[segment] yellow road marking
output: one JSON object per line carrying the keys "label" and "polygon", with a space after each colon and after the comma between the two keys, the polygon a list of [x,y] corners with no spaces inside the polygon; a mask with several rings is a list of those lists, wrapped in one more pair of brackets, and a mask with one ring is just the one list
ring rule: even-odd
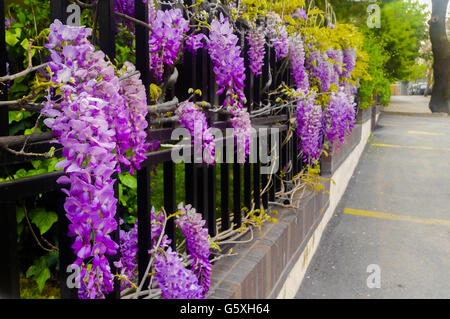
{"label": "yellow road marking", "polygon": [[349,208],[344,208],[344,213],[346,214],[360,216],[392,220],[405,221],[423,224],[436,225],[445,226],[450,227],[450,220],[446,220],[430,218],[423,218],[411,216],[391,214],[387,213],[364,210],[361,210]]}
{"label": "yellow road marking", "polygon": [[437,136],[441,136],[445,134],[441,133],[430,132],[422,131],[418,131],[410,130],[409,129],[408,134],[421,135]]}
{"label": "yellow road marking", "polygon": [[397,127],[401,126],[397,124],[383,123],[383,124],[378,125],[382,127],[384,126],[387,127]]}
{"label": "yellow road marking", "polygon": [[399,145],[389,144],[377,143],[373,143],[370,145],[378,147],[401,148],[412,149],[426,150],[445,151],[450,151],[450,148],[439,148],[427,146],[417,146]]}

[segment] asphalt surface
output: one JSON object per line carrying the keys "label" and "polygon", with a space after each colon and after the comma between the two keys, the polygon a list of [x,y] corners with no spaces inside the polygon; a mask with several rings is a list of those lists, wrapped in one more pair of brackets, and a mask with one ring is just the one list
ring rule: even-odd
{"label": "asphalt surface", "polygon": [[[350,181],[348,187],[327,227],[298,292],[295,298],[450,298],[450,117],[412,116],[385,114],[380,117],[378,128],[373,132]],[[379,270],[367,269],[370,264]],[[375,288],[378,276],[380,288]]]}

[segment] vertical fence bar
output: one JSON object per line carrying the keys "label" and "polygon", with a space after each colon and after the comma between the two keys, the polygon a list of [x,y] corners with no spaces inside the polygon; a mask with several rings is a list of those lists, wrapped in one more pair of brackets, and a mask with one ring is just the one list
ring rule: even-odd
{"label": "vertical fence bar", "polygon": [[[253,189],[254,199],[255,209],[260,209],[261,207],[260,183],[260,164],[258,160],[257,162],[253,164]],[[256,149],[257,154],[259,154],[259,147],[258,142],[259,140],[258,135],[255,137]]]}
{"label": "vertical fence bar", "polygon": [[299,171],[298,151],[298,139],[296,131],[296,128],[294,128],[293,137],[293,147],[292,145],[293,151],[292,159],[293,161],[293,175],[295,176]]}
{"label": "vertical fence bar", "polygon": [[0,298],[20,298],[18,263],[17,244],[17,236],[16,207],[14,202],[0,202],[0,225],[2,225],[3,229],[0,233],[0,241],[2,257],[2,262],[0,262]]}
{"label": "vertical fence bar", "polygon": [[211,165],[207,167],[208,173],[209,197],[208,195],[208,229],[209,233],[212,237],[216,235],[217,232],[216,219],[216,166]]}
{"label": "vertical fence bar", "polygon": [[230,209],[229,200],[230,199],[229,192],[229,185],[230,179],[229,166],[226,160],[226,143],[224,140],[223,151],[223,161],[220,165],[221,177],[220,176],[221,186],[221,232],[230,228],[230,212],[229,207]]}
{"label": "vertical fence bar", "polygon": [[[58,225],[58,249],[59,267],[60,293],[62,299],[78,299],[78,290],[76,287],[70,288],[67,281],[69,275],[71,275],[75,270],[67,267],[76,260],[76,258],[71,247],[75,239],[68,237],[68,227],[70,223],[66,216],[66,213],[64,208],[65,196],[61,191],[57,191],[54,196],[57,203]],[[67,24],[67,7],[70,3],[66,0],[50,0],[50,18],[52,23],[56,19],[60,20],[63,24]]]}
{"label": "vertical fence bar", "polygon": [[[216,207],[216,165],[209,165],[206,167],[207,173],[207,179],[208,191],[209,195],[207,199],[208,223],[208,231],[211,236],[215,236],[217,232],[217,225],[216,218],[217,220]],[[204,84],[207,90],[203,95],[202,93],[202,99],[206,101],[208,100],[214,104],[218,99],[214,90],[215,80],[214,82],[215,75],[213,71],[212,62],[210,57],[205,50],[202,50],[202,54],[204,54],[204,71],[203,69],[205,79]],[[210,113],[208,117],[209,125],[212,126],[218,115],[214,113]]]}
{"label": "vertical fence bar", "polygon": [[67,12],[66,12],[68,4],[68,0],[51,0],[50,3],[50,15],[51,21],[52,23],[55,19],[59,19],[63,24],[66,24],[67,16]]}
{"label": "vertical fence bar", "polygon": [[[2,248],[1,252],[3,257],[0,263],[0,298],[20,298],[19,279],[17,253],[17,233],[16,208],[14,202],[0,202],[0,224],[3,228],[0,234],[0,244]],[[5,39],[5,20],[4,1],[0,0],[0,76],[6,75],[7,53]],[[9,122],[7,107],[0,111],[0,136],[9,136]],[[7,92],[6,83],[0,83],[0,100],[7,100]]]}
{"label": "vertical fence bar", "polygon": [[233,210],[234,216],[233,221],[237,229],[241,226],[241,173],[241,166],[238,162],[238,154],[236,146],[235,149],[235,156],[233,166]]}
{"label": "vertical fence bar", "polygon": [[[255,209],[261,209],[261,193],[260,195],[261,187],[260,165],[259,156],[259,131],[255,138],[256,148],[256,153],[258,157],[257,161],[253,165],[253,189]],[[253,99],[253,108],[259,107],[261,99],[261,82],[262,76],[253,76],[254,80],[253,87],[252,89],[254,98]]]}
{"label": "vertical fence bar", "polygon": [[[244,39],[244,63],[246,72],[245,73],[246,75],[244,92],[247,99],[246,107],[249,113],[253,110],[253,101],[254,97],[253,92],[254,81],[254,77],[249,67],[250,63],[249,59],[249,55],[245,53],[247,53],[250,47],[247,39]],[[244,168],[243,170],[244,174],[243,178],[244,182],[244,206],[250,210],[251,208],[251,165],[248,157],[244,164]]]}
{"label": "vertical fence bar", "polygon": [[197,197],[197,191],[198,187],[197,178],[197,172],[195,168],[195,164],[193,163],[185,163],[185,182],[186,188],[185,186],[186,203],[191,205],[196,208],[198,202]]}
{"label": "vertical fence bar", "polygon": [[[150,167],[144,166],[137,172],[137,191],[138,219],[138,279],[140,283],[146,274],[146,269],[150,259],[149,258],[148,250],[152,248],[151,235],[151,217],[150,213],[151,209],[150,182]],[[147,98],[147,102],[150,102],[149,91],[150,78],[149,69],[149,48],[148,41],[149,31],[145,27],[135,24],[136,58],[136,66],[141,74],[141,78],[146,90]],[[148,22],[148,6],[140,0],[135,0],[135,18],[141,21]],[[147,280],[144,287],[148,285]]]}
{"label": "vertical fence bar", "polygon": [[[0,0],[0,76],[7,75],[7,58],[8,54],[5,39],[5,15],[4,6],[5,4],[3,0]],[[0,110],[0,136],[9,136],[9,113],[6,107],[2,107]],[[3,83],[0,83],[0,100],[6,101],[8,99],[7,88],[7,82]]]}
{"label": "vertical fence bar", "polygon": [[[201,213],[207,224],[209,215],[208,212],[208,197],[209,193],[208,184],[208,171],[206,166],[203,162],[203,156],[202,159],[202,163],[196,164],[198,189],[197,198],[198,201],[197,206],[197,211]],[[201,50],[196,56],[197,60],[197,68],[196,70],[198,78],[197,79],[197,86],[202,92],[201,100],[207,99],[208,89],[208,74],[209,76],[208,68],[207,53],[205,50]]]}
{"label": "vertical fence bar", "polygon": [[[103,0],[98,2],[98,13],[99,35],[99,45],[101,50],[105,53],[112,63],[114,63],[115,57],[115,38],[116,32],[115,23],[113,15],[114,7],[114,0]],[[114,291],[106,296],[109,299],[120,299],[120,281],[116,278],[114,280]],[[113,263],[120,260],[120,249],[117,253],[109,258],[111,271],[114,275],[117,271]],[[111,239],[118,244],[120,242],[119,235],[119,229],[117,229],[111,233]],[[114,190],[115,197],[118,198],[118,175],[114,173],[113,178],[115,179]],[[118,226],[119,225],[120,215],[118,209],[115,216],[115,218]]]}
{"label": "vertical fence bar", "polygon": [[58,238],[59,260],[59,273],[61,296],[62,299],[77,299],[78,293],[77,287],[70,288],[67,282],[68,276],[72,274],[75,271],[67,266],[71,265],[76,259],[76,258],[71,247],[74,241],[75,240],[67,235],[69,230],[68,227],[70,223],[66,216],[66,213],[64,208],[65,196],[59,189],[54,195],[57,204],[58,224]]}
{"label": "vertical fence bar", "polygon": [[[138,279],[140,283],[146,274],[146,269],[150,259],[149,258],[148,250],[151,249],[151,217],[150,212],[151,208],[150,195],[150,168],[145,166],[140,169],[137,174],[137,189],[138,225]],[[145,286],[148,286],[148,281],[146,281]]]}
{"label": "vertical fence bar", "polygon": [[[270,78],[269,75],[271,71],[270,68],[270,52],[271,54],[270,47],[265,43],[265,49],[264,62],[262,70],[261,78],[260,93],[265,88]],[[262,205],[264,209],[268,209],[269,193],[267,190],[261,197]],[[259,103],[263,104],[263,105],[267,103],[268,99],[268,89],[263,94],[259,93]],[[261,179],[261,188],[264,189],[267,184],[269,179],[267,174],[262,174]],[[266,150],[259,150],[259,155],[262,152],[267,155],[267,149],[270,149],[270,141]],[[270,135],[270,127],[267,132],[268,136],[264,136],[264,139],[268,140]]]}
{"label": "vertical fence bar", "polygon": [[109,58],[114,64],[115,55],[115,43],[116,29],[115,22],[113,14],[114,10],[114,0],[102,0],[98,2],[98,13],[99,35],[99,45],[101,49]]}
{"label": "vertical fence bar", "polygon": [[[186,203],[190,204],[194,207],[197,207],[198,201],[197,194],[198,196],[198,185],[197,172],[194,161],[194,154],[191,157],[191,163],[185,163],[185,185],[190,185],[190,187],[185,187],[186,197]],[[185,63],[183,64],[183,68],[184,74],[182,86],[182,93],[187,95],[187,92],[190,87],[196,89],[198,84],[197,69],[197,56],[195,56],[189,52],[185,52]]]}
{"label": "vertical fence bar", "polygon": [[[176,200],[175,196],[176,192],[175,164],[171,161],[167,161],[163,163],[164,187],[164,207],[168,215],[175,213],[176,209]],[[171,245],[174,250],[176,247],[175,228],[174,219],[172,218],[167,221],[165,232],[171,240]]]}

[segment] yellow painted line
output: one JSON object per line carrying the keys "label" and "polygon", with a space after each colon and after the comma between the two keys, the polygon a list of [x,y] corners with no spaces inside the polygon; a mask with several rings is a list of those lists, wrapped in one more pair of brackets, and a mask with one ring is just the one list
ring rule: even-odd
{"label": "yellow painted line", "polygon": [[433,225],[437,225],[450,227],[450,220],[446,220],[429,218],[423,218],[411,216],[391,214],[387,213],[364,210],[361,210],[349,208],[344,208],[344,213],[346,214],[360,216],[376,218],[392,220],[412,222],[416,223]]}
{"label": "yellow painted line", "polygon": [[378,126],[385,127],[398,127],[401,125],[395,124],[383,123],[385,124],[381,124]]}
{"label": "yellow painted line", "polygon": [[417,146],[399,145],[389,144],[377,143],[373,143],[370,145],[378,147],[398,148],[412,149],[425,150],[444,151],[450,151],[450,148],[440,148],[425,146]]}
{"label": "yellow painted line", "polygon": [[445,134],[441,133],[430,132],[422,131],[418,131],[410,130],[409,129],[408,134],[419,135],[437,136],[441,136]]}

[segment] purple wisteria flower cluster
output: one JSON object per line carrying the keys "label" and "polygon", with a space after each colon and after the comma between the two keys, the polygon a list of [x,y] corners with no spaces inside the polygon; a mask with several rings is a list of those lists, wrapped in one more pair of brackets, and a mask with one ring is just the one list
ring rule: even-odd
{"label": "purple wisteria flower cluster", "polygon": [[304,21],[308,20],[307,19],[307,14],[305,10],[301,8],[298,8],[290,15],[295,18],[302,19]]}
{"label": "purple wisteria flower cluster", "polygon": [[179,257],[178,253],[170,247],[163,254],[161,253],[156,254],[154,264],[155,272],[154,279],[158,284],[158,286],[161,290],[161,296],[165,299],[204,299],[203,289],[199,284],[195,275],[193,275],[192,271],[184,266],[183,260]]}
{"label": "purple wisteria flower cluster", "polygon": [[331,144],[336,148],[337,150],[344,141],[345,133],[351,133],[353,128],[355,116],[355,105],[353,101],[353,95],[343,89],[331,94],[329,104],[324,115],[324,132]]}
{"label": "purple wisteria flower cluster", "polygon": [[350,78],[351,77],[351,73],[355,67],[356,59],[357,58],[355,49],[351,48],[346,48],[348,49],[343,50],[343,62],[345,66],[343,71],[342,76],[346,78]]}
{"label": "purple wisteria flower cluster", "polygon": [[248,33],[247,38],[250,48],[248,53],[250,62],[249,67],[252,73],[256,76],[260,75],[262,72],[262,68],[264,63],[265,47],[265,38],[264,31],[260,28],[252,28]]}
{"label": "purple wisteria flower cluster", "polygon": [[178,209],[182,214],[178,216],[175,222],[178,227],[180,228],[182,233],[186,240],[186,249],[193,262],[192,263],[191,268],[203,290],[202,294],[205,295],[208,293],[211,282],[211,262],[209,261],[210,251],[210,246],[208,238],[208,230],[204,227],[205,221],[199,213],[190,205],[183,206],[182,204],[179,204]]}
{"label": "purple wisteria flower cluster", "polygon": [[[120,270],[120,275],[128,279],[128,281],[125,281],[125,285],[130,286],[132,285],[129,283],[135,281],[137,277],[136,261],[138,249],[137,219],[134,226],[131,230],[127,232],[121,229],[119,232],[120,242],[120,249],[121,255],[119,261],[114,263],[115,267]],[[123,223],[122,219],[120,223]]]}
{"label": "purple wisteria flower cluster", "polygon": [[244,163],[250,151],[251,128],[252,130],[250,114],[244,109],[237,108],[231,111],[232,117],[230,120],[232,126],[234,130],[234,134],[236,142],[238,159],[237,157],[238,163]]}
{"label": "purple wisteria flower cluster", "polygon": [[[202,153],[201,155],[202,160],[209,164],[214,164],[215,146],[214,137],[207,122],[205,114],[192,102],[185,101],[176,109],[175,114],[179,116],[178,122],[187,129],[193,138],[194,149]],[[194,146],[201,146],[202,146],[197,148]]]}
{"label": "purple wisteria flower cluster", "polygon": [[206,39],[206,36],[202,33],[198,33],[200,34],[191,34],[186,40],[185,45],[185,49],[190,52],[194,54],[196,54],[197,50],[204,47],[204,43],[201,41]]}
{"label": "purple wisteria flower cluster", "polygon": [[287,56],[289,51],[289,38],[287,30],[285,26],[286,25],[277,25],[274,30],[270,33],[270,40],[272,44],[274,47],[276,55],[276,58],[279,59],[283,58]]}
{"label": "purple wisteria flower cluster", "polygon": [[[117,200],[114,196],[114,173],[120,173],[120,163],[130,168],[137,168],[143,159],[146,148],[144,132],[136,132],[146,126],[141,119],[147,112],[145,100],[133,90],[143,91],[144,89],[137,79],[130,78],[130,82],[120,83],[113,66],[106,61],[104,53],[97,50],[87,39],[93,30],[82,27],[71,27],[62,24],[58,19],[50,27],[50,32],[46,46],[50,53],[50,80],[57,86],[57,91],[62,97],[57,108],[50,95],[41,113],[48,116],[44,123],[52,129],[53,134],[64,148],[62,155],[66,158],[58,163],[58,167],[64,168],[66,175],[58,179],[59,183],[70,184],[70,190],[62,189],[68,195],[64,205],[69,221],[69,236],[76,237],[72,247],[77,257],[74,263],[82,268],[78,279],[80,283],[79,298],[100,298],[113,289],[113,277],[106,255],[114,255],[119,247],[110,237],[111,232],[118,228],[115,219]],[[131,160],[126,157],[132,152]]]}
{"label": "purple wisteria flower cluster", "polygon": [[324,92],[328,91],[333,80],[333,76],[334,70],[333,66],[329,60],[328,62],[328,57],[327,53],[314,50],[309,53],[308,65],[310,72],[312,76],[320,81],[320,89]]}
{"label": "purple wisteria flower cluster", "polygon": [[[166,216],[161,212],[156,212],[152,207],[151,216],[151,234],[153,249],[148,252],[154,256],[154,275],[153,280],[158,288],[161,289],[161,296],[165,299],[204,299],[208,292],[211,282],[210,244],[208,238],[208,230],[204,227],[205,223],[201,215],[190,205],[185,206],[180,202],[176,216],[175,224],[180,230],[186,241],[187,260],[183,259],[179,252],[175,251],[169,246],[171,241],[163,232]],[[127,249],[126,253],[121,255],[121,259],[117,266],[121,267],[121,274],[131,281],[136,281],[137,225],[137,220],[134,226],[129,232],[121,232],[121,248]],[[161,236],[159,247],[157,245]]]}
{"label": "purple wisteria flower cluster", "polygon": [[214,72],[216,75],[216,82],[219,88],[216,94],[220,95],[225,92],[226,94],[225,104],[231,106],[235,105],[235,102],[245,103],[245,96],[243,92],[245,77],[245,73],[244,60],[241,56],[241,50],[238,44],[238,37],[233,34],[233,28],[227,19],[221,15],[219,19],[216,19],[211,22],[211,28],[206,47],[214,65]]}
{"label": "purple wisteria flower cluster", "polygon": [[164,64],[173,65],[177,58],[184,39],[184,35],[189,29],[189,22],[184,18],[180,9],[170,9],[168,10],[157,10],[156,15],[153,19],[149,21],[152,27],[152,31],[149,37],[150,63],[150,68],[152,73],[158,80],[162,80],[164,69]]}
{"label": "purple wisteria flower cluster", "polygon": [[227,18],[226,19],[221,14],[219,19],[215,19],[211,24],[211,28],[207,42],[207,48],[212,61],[214,65],[214,71],[216,75],[216,82],[219,87],[217,94],[219,95],[225,92],[226,94],[224,106],[228,108],[233,117],[231,121],[237,145],[243,155],[243,161],[249,153],[249,149],[251,130],[250,116],[247,110],[242,107],[246,100],[243,90],[244,89],[245,71],[244,60],[241,56],[241,50],[238,44],[238,37],[233,34],[233,29]]}
{"label": "purple wisteria flower cluster", "polygon": [[291,64],[292,71],[292,75],[296,84],[296,87],[306,93],[309,89],[309,81],[308,74],[305,68],[305,53],[304,49],[303,42],[300,35],[296,35],[289,38],[289,57]]}
{"label": "purple wisteria flower cluster", "polygon": [[320,157],[322,149],[323,137],[323,129],[322,124],[323,120],[322,107],[315,101],[316,97],[314,93],[312,93],[303,98],[298,98],[297,103],[297,136],[301,141],[298,146],[299,150],[303,152],[303,160],[311,164],[314,160],[318,160]]}

